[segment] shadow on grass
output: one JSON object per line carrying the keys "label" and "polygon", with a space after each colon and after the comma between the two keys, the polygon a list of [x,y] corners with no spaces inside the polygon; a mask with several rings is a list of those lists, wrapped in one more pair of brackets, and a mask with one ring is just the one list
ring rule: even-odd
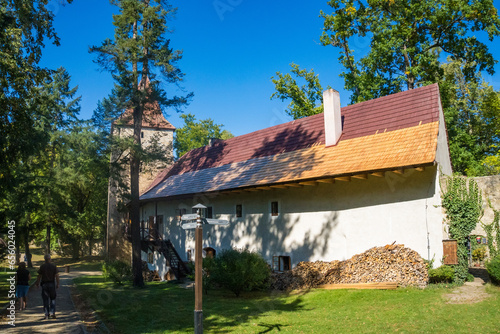
{"label": "shadow on grass", "polygon": [[70,270],[83,271],[98,271],[102,270],[103,257],[97,256],[87,256],[76,260],[74,259],[63,257],[53,257],[53,263],[60,267],[70,266]]}
{"label": "shadow on grass", "polygon": [[[102,276],[87,276],[74,279],[80,293],[84,296],[91,306],[101,317],[111,332],[124,333],[157,333],[188,332],[194,330],[194,289],[185,289],[176,284],[161,282],[148,283],[144,289],[135,289],[128,285],[116,286],[109,282],[105,282]],[[209,294],[203,296],[204,330],[208,332],[227,333],[234,332],[236,327],[247,325],[253,321],[258,321],[257,325],[261,333],[265,333],[287,327],[286,323],[263,322],[261,317],[267,313],[275,315],[286,312],[296,312],[304,309],[302,295],[297,293],[292,300],[289,295],[274,293],[249,293],[237,298],[225,291],[211,290]]]}

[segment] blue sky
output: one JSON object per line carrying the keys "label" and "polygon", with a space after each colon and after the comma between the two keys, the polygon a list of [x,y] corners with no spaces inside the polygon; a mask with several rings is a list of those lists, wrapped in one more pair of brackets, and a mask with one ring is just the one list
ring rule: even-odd
{"label": "blue sky", "polygon": [[[274,0],[270,1],[252,0],[178,0],[171,3],[178,8],[177,17],[169,23],[174,30],[170,37],[172,48],[183,50],[184,55],[178,66],[186,75],[182,85],[187,92],[194,92],[194,99],[183,111],[194,114],[198,119],[210,118],[237,136],[291,120],[284,112],[288,103],[269,99],[275,88],[271,80],[276,71],[289,72],[291,62],[298,63],[302,68],[315,69],[324,87],[329,85],[340,92],[342,107],[349,103],[349,92],[343,90],[344,82],[339,76],[343,69],[337,61],[338,53],[337,48],[320,46],[323,21],[319,16],[319,11],[332,12],[325,0],[294,1]],[[49,6],[55,14],[55,28],[61,40],[61,47],[47,45],[43,55],[42,64],[50,68],[65,67],[72,77],[72,85],[79,87],[78,94],[82,96],[80,117],[88,119],[96,108],[97,102],[109,94],[113,86],[111,75],[106,72],[101,72],[97,64],[93,63],[95,56],[88,53],[89,46],[101,44],[104,39],[113,37],[112,14],[118,10],[106,0],[75,0],[71,5],[62,6],[60,0],[50,0]],[[356,52],[365,53],[368,49],[368,40],[356,39],[352,45]],[[183,125],[175,110],[166,110],[167,118],[176,128]],[[496,89],[500,89],[500,73],[493,76],[483,75]],[[496,55],[500,49],[493,44],[492,50]],[[494,3],[499,9],[500,0]],[[495,69],[500,72],[500,64]]]}

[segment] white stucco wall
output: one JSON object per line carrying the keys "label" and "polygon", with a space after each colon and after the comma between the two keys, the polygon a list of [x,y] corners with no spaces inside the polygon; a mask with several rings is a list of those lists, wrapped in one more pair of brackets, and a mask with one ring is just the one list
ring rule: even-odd
{"label": "white stucco wall", "polygon": [[[244,248],[259,252],[271,263],[272,256],[290,255],[293,266],[302,261],[322,261],[344,260],[375,246],[382,246],[396,242],[417,251],[424,259],[435,259],[435,266],[440,265],[443,254],[443,217],[440,202],[439,184],[436,180],[437,167],[428,167],[425,171],[407,170],[403,176],[389,172],[382,178],[370,175],[367,180],[354,179],[350,182],[338,181],[334,184],[321,184],[299,188],[277,189],[264,191],[213,195],[187,199],[144,204],[141,210],[144,218],[156,214],[164,216],[164,233],[173,243],[180,255],[187,260],[187,249],[194,249],[194,231],[184,231],[175,217],[175,209],[184,208],[191,214],[191,207],[198,203],[213,207],[214,218],[229,219],[230,227],[210,226],[204,228],[203,247],[212,247],[218,251],[229,247]],[[279,217],[270,217],[271,201],[279,201]],[[236,218],[236,204],[243,204],[243,218]]]}
{"label": "white stucco wall", "polygon": [[444,116],[439,95],[438,94],[439,102],[439,119],[438,142],[436,152],[436,161],[440,166],[439,170],[442,174],[446,175],[450,175],[453,173],[452,168],[450,157],[449,147],[448,142],[448,138]]}

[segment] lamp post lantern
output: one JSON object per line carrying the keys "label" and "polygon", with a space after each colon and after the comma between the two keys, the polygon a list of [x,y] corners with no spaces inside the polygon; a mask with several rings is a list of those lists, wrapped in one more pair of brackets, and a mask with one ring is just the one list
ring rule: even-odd
{"label": "lamp post lantern", "polygon": [[196,219],[196,223],[186,223],[181,226],[184,229],[190,229],[195,228],[195,298],[194,321],[194,334],[203,334],[203,322],[202,299],[202,240],[203,224],[217,225],[221,225],[225,226],[230,225],[228,221],[217,219],[205,219],[201,217],[201,209],[207,209],[203,204],[197,204],[192,208],[197,210],[196,218],[193,214],[186,214],[181,217],[182,222]]}

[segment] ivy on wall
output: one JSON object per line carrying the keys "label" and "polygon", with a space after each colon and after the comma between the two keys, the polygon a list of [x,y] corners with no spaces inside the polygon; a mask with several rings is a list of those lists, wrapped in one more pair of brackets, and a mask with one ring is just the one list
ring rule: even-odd
{"label": "ivy on wall", "polygon": [[481,224],[485,232],[486,232],[489,252],[490,258],[492,258],[500,254],[500,223],[499,225],[500,217],[500,211],[494,209],[490,201],[487,202],[494,213],[494,217],[493,221],[489,224]]}
{"label": "ivy on wall", "polygon": [[468,250],[467,246],[468,238],[471,232],[475,228],[483,213],[482,204],[482,197],[477,184],[474,180],[456,176],[446,178],[446,192],[442,195],[443,199],[442,204],[446,211],[448,221],[450,238],[457,240],[457,250],[458,264],[455,268],[455,280],[462,282],[466,280],[468,272]]}

